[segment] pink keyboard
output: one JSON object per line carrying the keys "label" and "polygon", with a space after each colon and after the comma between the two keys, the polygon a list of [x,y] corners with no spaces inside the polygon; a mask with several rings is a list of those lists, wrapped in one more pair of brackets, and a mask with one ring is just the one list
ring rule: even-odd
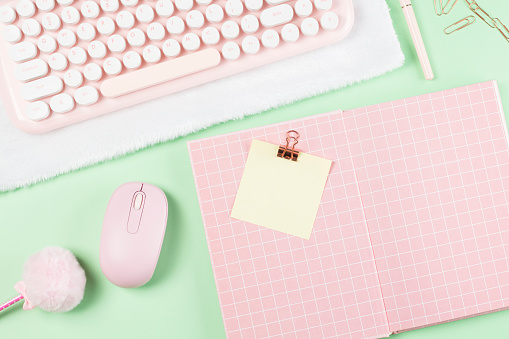
{"label": "pink keyboard", "polygon": [[351,0],[101,0],[20,0],[12,2],[0,2],[0,97],[12,122],[23,131],[30,133],[42,133],[247,70],[338,42],[348,34],[355,18]]}

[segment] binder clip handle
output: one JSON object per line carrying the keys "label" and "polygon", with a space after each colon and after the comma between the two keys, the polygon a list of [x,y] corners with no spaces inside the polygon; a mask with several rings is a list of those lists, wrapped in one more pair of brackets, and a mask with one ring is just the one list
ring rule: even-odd
{"label": "binder clip handle", "polygon": [[281,158],[288,159],[292,161],[298,161],[299,151],[294,149],[297,144],[298,144],[298,140],[300,136],[298,132],[294,130],[291,130],[287,132],[286,142],[286,146],[280,145],[278,151],[277,156]]}

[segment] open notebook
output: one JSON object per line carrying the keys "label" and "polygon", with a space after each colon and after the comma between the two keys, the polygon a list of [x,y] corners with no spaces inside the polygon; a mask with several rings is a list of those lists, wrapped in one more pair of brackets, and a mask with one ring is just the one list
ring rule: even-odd
{"label": "open notebook", "polygon": [[[509,152],[506,125],[496,82],[478,84],[343,112],[339,111],[191,142],[188,145],[226,332],[229,338],[260,338],[273,337],[296,338],[366,338],[385,337],[393,333],[499,310],[509,307]],[[298,149],[333,161],[310,240],[300,238],[229,218],[252,139],[279,144],[289,129],[298,130],[301,135]]]}

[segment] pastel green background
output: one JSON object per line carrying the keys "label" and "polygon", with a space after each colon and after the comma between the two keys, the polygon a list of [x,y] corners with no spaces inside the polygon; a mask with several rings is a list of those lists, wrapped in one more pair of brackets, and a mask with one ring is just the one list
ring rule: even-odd
{"label": "pastel green background", "polygon": [[[432,82],[424,80],[398,0],[388,0],[393,21],[406,58],[406,64],[396,71],[366,82],[244,119],[227,123],[111,161],[55,178],[28,188],[0,194],[0,299],[8,299],[16,295],[12,285],[21,278],[23,263],[28,256],[48,245],[55,245],[72,249],[87,273],[88,280],[84,300],[78,308],[66,314],[53,314],[38,310],[23,312],[20,304],[0,313],[0,338],[225,338],[224,330],[186,145],[187,141],[335,110],[353,108],[493,79],[498,80],[504,104],[509,112],[509,45],[496,30],[490,28],[480,20],[473,25],[450,36],[443,33],[445,27],[470,14],[464,0],[460,0],[449,16],[436,17],[432,0],[414,0],[414,7],[436,77]],[[166,192],[169,200],[169,220],[161,256],[153,279],[145,286],[132,290],[118,288],[107,281],[99,268],[99,244],[103,215],[111,193],[121,184],[130,181],[144,181],[157,185]],[[399,339],[440,338],[509,338],[509,311],[505,311],[409,332],[395,336]],[[476,0],[484,9],[509,25],[509,0]]]}

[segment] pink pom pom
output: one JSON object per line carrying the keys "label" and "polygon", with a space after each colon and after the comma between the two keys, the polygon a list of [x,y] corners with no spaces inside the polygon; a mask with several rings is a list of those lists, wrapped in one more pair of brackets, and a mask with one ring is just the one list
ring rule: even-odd
{"label": "pink pom pom", "polygon": [[38,307],[46,311],[55,312],[65,312],[73,309],[80,303],[83,297],[86,281],[85,274],[74,255],[69,250],[57,247],[48,247],[31,256],[25,263],[23,277],[23,281],[15,285],[17,289],[25,298],[25,302],[24,309],[30,309]]}

